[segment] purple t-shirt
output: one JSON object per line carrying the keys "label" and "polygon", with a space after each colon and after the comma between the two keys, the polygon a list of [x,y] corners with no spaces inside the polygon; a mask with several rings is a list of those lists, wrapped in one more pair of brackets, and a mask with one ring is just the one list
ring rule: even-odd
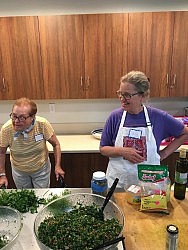
{"label": "purple t-shirt", "polygon": [[[173,136],[173,137],[177,137],[181,135],[184,127],[184,124],[182,123],[166,112],[149,106],[148,105],[147,109],[152,128],[153,133],[156,140],[158,153],[159,152],[159,148],[161,143],[165,138]],[[116,138],[120,124],[122,116],[124,109],[120,108],[113,111],[112,112],[108,118],[104,127],[100,143],[100,146],[114,146]],[[136,127],[141,126],[146,127],[146,122],[145,118],[144,111],[143,111],[138,114],[131,114],[127,112],[124,124],[124,126],[129,127]]]}

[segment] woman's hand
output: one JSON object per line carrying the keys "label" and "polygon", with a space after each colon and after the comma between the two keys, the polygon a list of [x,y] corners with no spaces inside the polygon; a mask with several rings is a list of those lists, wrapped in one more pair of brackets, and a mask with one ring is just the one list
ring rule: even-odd
{"label": "woman's hand", "polygon": [[122,151],[123,153],[122,155],[124,159],[125,159],[131,162],[132,163],[137,164],[142,162],[146,159],[142,156],[142,151],[137,150],[133,148],[125,147],[124,147]]}
{"label": "woman's hand", "polygon": [[8,181],[6,177],[7,176],[0,176],[0,187],[5,186],[7,189],[8,185]]}

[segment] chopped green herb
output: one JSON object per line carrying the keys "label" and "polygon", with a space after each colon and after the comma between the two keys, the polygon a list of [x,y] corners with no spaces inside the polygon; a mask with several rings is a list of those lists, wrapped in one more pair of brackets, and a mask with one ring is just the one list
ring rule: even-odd
{"label": "chopped green herb", "polygon": [[[0,192],[0,202],[1,206],[9,206],[18,210],[19,212],[24,213],[28,212],[35,213],[36,213],[38,208],[40,204],[47,204],[51,201],[60,197],[60,196],[51,194],[51,196],[45,199],[46,198],[41,198],[37,196],[36,195],[34,190],[24,189],[12,190],[8,192],[4,189],[3,188]],[[70,191],[64,190],[66,191],[62,192],[61,196],[67,194]]]}
{"label": "chopped green herb", "polygon": [[114,239],[119,236],[122,229],[122,226],[117,219],[113,218],[112,219],[102,220],[99,212],[99,208],[94,205],[86,206],[81,205],[77,208],[73,208],[70,212],[62,212],[60,216],[60,214],[56,214],[51,217],[46,218],[39,226],[38,231],[38,236],[41,242],[46,245],[52,249],[60,249],[65,250],[69,249],[74,250],[88,250],[98,246],[106,242]]}

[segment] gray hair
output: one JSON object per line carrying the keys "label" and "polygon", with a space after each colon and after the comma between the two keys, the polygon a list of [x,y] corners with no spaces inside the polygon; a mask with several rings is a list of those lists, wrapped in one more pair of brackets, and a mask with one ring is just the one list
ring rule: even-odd
{"label": "gray hair", "polygon": [[139,71],[130,71],[130,72],[125,75],[126,76],[121,77],[120,81],[123,83],[129,83],[133,85],[134,85],[136,91],[137,91],[144,94],[142,95],[146,97],[149,96],[150,90],[150,84],[149,79],[143,72]]}

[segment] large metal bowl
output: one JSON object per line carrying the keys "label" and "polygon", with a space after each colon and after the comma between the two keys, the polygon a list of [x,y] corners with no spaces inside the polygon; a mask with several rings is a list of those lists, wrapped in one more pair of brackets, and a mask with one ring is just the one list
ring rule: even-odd
{"label": "large metal bowl", "polygon": [[22,226],[22,220],[21,215],[19,211],[10,207],[4,206],[0,206],[0,239],[7,243],[2,247],[2,249],[0,245],[0,249],[3,250],[11,249],[16,239],[20,233]]}
{"label": "large metal bowl", "polygon": [[[73,209],[76,205],[80,204],[85,205],[90,205],[97,204],[97,206],[101,207],[104,201],[105,197],[98,195],[87,193],[77,193],[73,194],[67,195],[62,198],[57,199],[53,201],[43,208],[37,215],[34,224],[34,234],[36,238],[38,244],[40,248],[41,249],[45,250],[49,250],[50,248],[45,245],[39,240],[38,233],[38,229],[41,223],[42,222],[43,222],[45,218],[52,216],[54,212],[54,208],[58,206],[58,213],[61,213],[60,214],[65,211],[68,212]],[[116,218],[123,227],[124,227],[124,217],[123,213],[119,207],[112,201],[110,200],[104,210],[104,219],[109,219]],[[116,245],[106,247],[106,248],[103,249],[115,249],[117,242]],[[122,230],[119,236],[121,236],[123,231],[123,228]],[[66,200],[66,205],[64,205],[65,203],[65,198]],[[61,208],[61,204],[62,202],[62,206]]]}

